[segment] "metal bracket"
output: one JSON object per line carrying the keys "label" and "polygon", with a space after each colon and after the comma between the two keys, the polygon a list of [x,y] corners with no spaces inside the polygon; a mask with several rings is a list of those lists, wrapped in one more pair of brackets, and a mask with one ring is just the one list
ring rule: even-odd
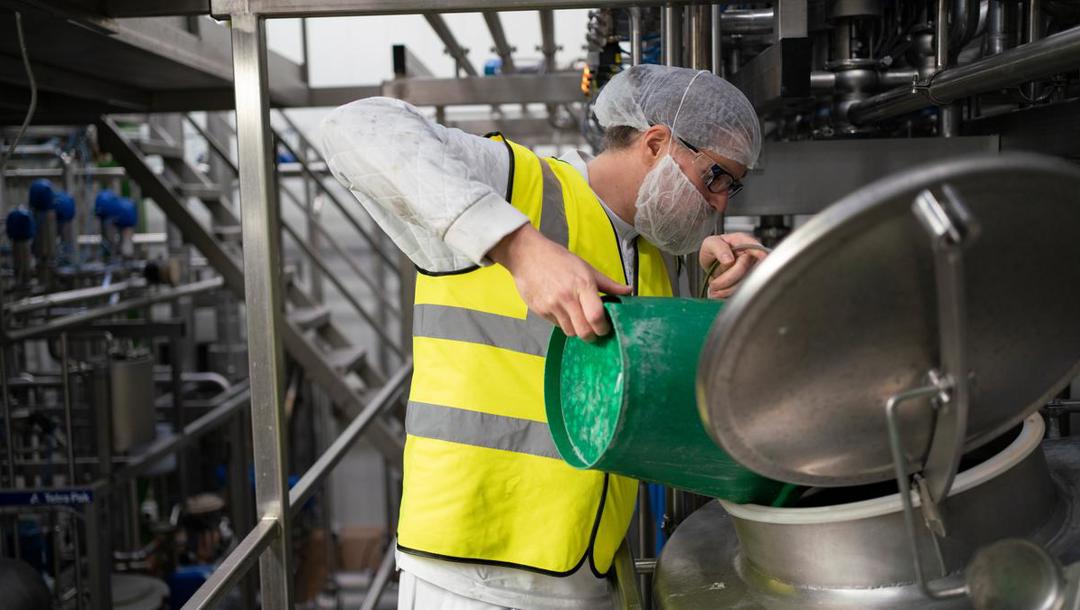
{"label": "metal bracket", "polygon": [[950,186],[942,187],[944,203],[930,190],[924,190],[913,200],[912,211],[931,238],[936,278],[938,328],[941,364],[940,370],[929,370],[927,385],[893,395],[886,401],[885,408],[890,446],[917,582],[924,594],[931,599],[947,599],[965,595],[965,587],[937,587],[926,578],[919,549],[911,482],[897,415],[900,404],[918,399],[932,398],[935,411],[933,434],[922,472],[914,475],[923,521],[931,536],[941,566],[941,576],[945,576],[945,567],[938,540],[948,535],[941,510],[951,488],[964,450],[971,375],[967,363],[963,249],[977,237],[979,231],[977,223]]}
{"label": "metal bracket", "polygon": [[927,99],[930,103],[936,106],[943,106],[948,104],[949,102],[937,99],[932,92],[932,88],[934,79],[940,72],[940,70],[929,75],[924,81],[920,81],[918,75],[914,77],[911,90],[913,94],[921,95]]}
{"label": "metal bracket", "polygon": [[937,292],[937,309],[942,385],[948,388],[939,398],[932,439],[923,471],[929,496],[939,504],[944,502],[957,471],[963,453],[970,393],[970,373],[967,361],[966,328],[966,299],[964,287],[963,250],[978,235],[978,226],[953,189],[946,185],[942,188],[945,198],[943,203],[929,190],[922,191],[916,198],[912,206],[913,213],[930,235],[933,249]]}
{"label": "metal bracket", "polygon": [[[934,403],[940,410],[941,396],[950,392],[951,382],[934,371],[930,371],[928,385],[902,392],[890,397],[885,404],[886,419],[895,474],[902,503],[909,548],[911,552],[917,583],[925,595],[931,599],[951,599],[965,594],[964,587],[937,588],[926,578],[918,543],[918,534],[912,497],[911,478],[907,470],[907,458],[904,454],[902,438],[899,428],[897,412],[900,404],[923,398],[935,398]],[[919,475],[915,475],[922,515],[938,554],[943,577],[945,570],[937,540],[947,534],[938,504],[927,491],[927,480]]]}

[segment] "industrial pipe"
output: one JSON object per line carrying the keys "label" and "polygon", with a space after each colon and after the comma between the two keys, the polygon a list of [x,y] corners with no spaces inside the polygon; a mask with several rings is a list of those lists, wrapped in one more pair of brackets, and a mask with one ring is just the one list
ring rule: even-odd
{"label": "industrial pipe", "polygon": [[759,9],[744,9],[728,10],[720,12],[718,7],[713,8],[720,13],[720,22],[725,34],[761,34],[770,32],[774,30],[774,12],[773,8]]}
{"label": "industrial pipe", "polygon": [[706,12],[709,8],[705,6],[688,6],[689,19],[688,28],[690,39],[689,51],[690,67],[698,70],[707,69],[710,53],[706,45],[709,34],[707,28],[709,24]]}
{"label": "industrial pipe", "polygon": [[951,21],[949,29],[949,42],[953,52],[958,54],[962,49],[974,36],[978,28],[980,12],[977,8],[978,4],[977,0],[953,0],[951,15]]}
{"label": "industrial pipe", "polygon": [[[948,12],[946,0],[938,0],[937,20],[935,27],[936,73],[940,73],[948,67],[950,60],[951,38],[955,35],[956,29],[950,30],[948,22]],[[959,135],[959,107],[954,104],[941,106],[938,117],[938,134],[943,137],[954,137]],[[967,0],[956,0],[954,10],[967,10]],[[954,25],[962,19],[958,18]]]}
{"label": "industrial pipe", "polygon": [[663,27],[664,63],[669,66],[679,66],[682,62],[682,46],[681,42],[682,24],[682,10],[672,5],[664,6],[662,15]]}
{"label": "industrial pipe", "polygon": [[1007,46],[1008,35],[1006,25],[1004,0],[989,0],[987,23],[987,40],[986,55],[996,55],[1006,50]]}
{"label": "industrial pipe", "polygon": [[917,90],[909,87],[898,88],[867,99],[852,106],[849,112],[849,119],[856,124],[867,124],[916,111],[929,106],[947,104],[965,97],[1009,87],[1075,69],[1080,61],[1080,27],[1075,27],[1042,39],[974,62],[937,73],[926,88]]}
{"label": "industrial pipe", "polygon": [[830,92],[834,89],[836,81],[836,72],[822,71],[815,70],[810,73],[810,82],[811,90],[825,92]]}
{"label": "industrial pipe", "polygon": [[[1042,5],[1042,0],[1028,0],[1027,4],[1026,21],[1026,43],[1031,43],[1041,39]],[[1040,94],[1038,83],[1032,82],[1025,85],[1023,89],[1028,99],[1032,101],[1036,100]]]}
{"label": "industrial pipe", "polygon": [[723,15],[724,11],[722,6],[718,4],[714,4],[710,7],[711,35],[711,62],[712,72],[717,75],[723,77],[725,74],[723,62],[722,47],[723,23]]}
{"label": "industrial pipe", "polygon": [[630,27],[631,49],[631,61],[633,66],[641,64],[642,54],[641,8],[635,6],[630,8]]}

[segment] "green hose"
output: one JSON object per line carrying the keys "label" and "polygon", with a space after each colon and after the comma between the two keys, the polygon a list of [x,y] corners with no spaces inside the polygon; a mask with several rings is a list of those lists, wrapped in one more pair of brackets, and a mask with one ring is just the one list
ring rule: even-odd
{"label": "green hose", "polygon": [[[698,294],[699,298],[706,298],[709,283],[720,264],[719,258],[708,267],[704,280]],[[737,253],[742,251],[751,250],[759,250],[770,254],[771,249],[759,244],[741,244],[733,247],[732,250]]]}

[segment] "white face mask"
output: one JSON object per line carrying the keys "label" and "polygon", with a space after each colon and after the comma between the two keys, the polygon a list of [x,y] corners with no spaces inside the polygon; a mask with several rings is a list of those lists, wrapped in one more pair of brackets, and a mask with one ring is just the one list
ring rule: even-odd
{"label": "white face mask", "polygon": [[647,174],[637,194],[634,226],[648,241],[663,251],[677,255],[688,254],[697,250],[704,239],[711,234],[716,225],[718,213],[685,174],[669,153]]}

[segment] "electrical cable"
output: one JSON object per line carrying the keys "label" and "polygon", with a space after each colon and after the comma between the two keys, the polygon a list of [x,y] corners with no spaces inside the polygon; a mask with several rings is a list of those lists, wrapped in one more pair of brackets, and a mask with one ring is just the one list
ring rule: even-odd
{"label": "electrical cable", "polygon": [[37,99],[37,84],[30,63],[24,37],[20,11],[14,11],[17,38],[25,70],[28,78],[31,95],[30,102],[23,122],[10,145],[7,153],[0,162],[0,173],[3,172],[14,153],[16,147],[29,125],[36,109]]}

